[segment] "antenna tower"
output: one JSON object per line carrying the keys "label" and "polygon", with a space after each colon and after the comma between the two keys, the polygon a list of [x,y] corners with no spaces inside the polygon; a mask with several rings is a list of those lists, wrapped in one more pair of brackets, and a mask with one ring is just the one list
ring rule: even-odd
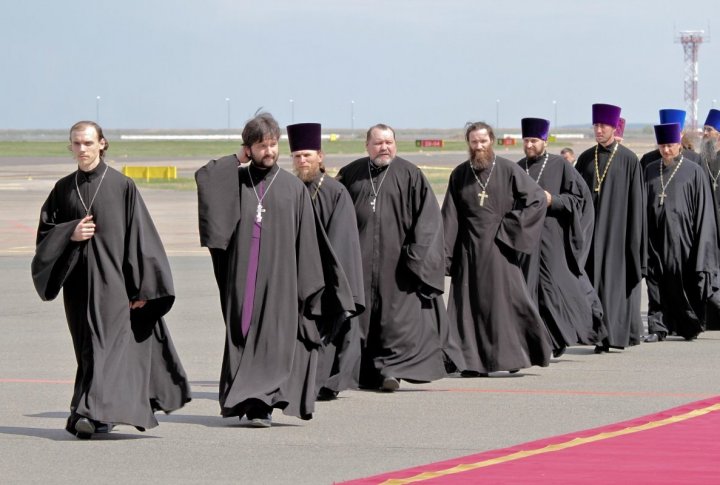
{"label": "antenna tower", "polygon": [[700,44],[710,40],[703,30],[697,30],[693,31],[682,31],[676,36],[675,43],[681,43],[684,51],[684,100],[686,104],[688,116],[687,123],[689,131],[696,133],[698,126],[698,115],[697,111],[698,103],[698,56]]}

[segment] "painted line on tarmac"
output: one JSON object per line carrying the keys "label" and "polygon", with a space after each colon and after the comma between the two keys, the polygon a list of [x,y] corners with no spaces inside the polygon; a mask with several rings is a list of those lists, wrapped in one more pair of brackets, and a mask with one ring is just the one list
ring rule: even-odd
{"label": "painted line on tarmac", "polygon": [[496,389],[484,389],[451,388],[447,389],[413,389],[413,391],[432,392],[447,392],[470,393],[505,394],[544,395],[561,395],[614,396],[637,397],[681,397],[704,398],[712,397],[718,394],[713,392],[701,393],[648,392],[624,391],[583,391],[579,390],[575,391],[571,390],[518,390]]}

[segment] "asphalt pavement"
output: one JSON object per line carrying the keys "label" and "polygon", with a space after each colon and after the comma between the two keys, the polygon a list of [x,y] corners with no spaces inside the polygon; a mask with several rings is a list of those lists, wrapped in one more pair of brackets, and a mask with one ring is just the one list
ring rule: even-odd
{"label": "asphalt pavement", "polygon": [[[159,415],[160,426],[143,433],[121,425],[113,433],[82,442],[64,431],[76,365],[61,301],[42,303],[34,291],[29,271],[39,210],[55,179],[73,170],[72,164],[54,161],[34,165],[32,176],[26,176],[22,165],[0,163],[0,392],[0,478],[3,483],[73,483],[80,480],[113,483],[137,482],[287,484],[328,484],[480,452],[630,419],[719,394],[720,332],[707,332],[691,343],[675,338],[600,355],[594,355],[592,347],[573,347],[546,368],[530,368],[513,375],[497,373],[488,378],[465,379],[453,376],[427,385],[402,384],[397,393],[358,391],[343,392],[337,401],[318,403],[313,420],[303,421],[275,412],[273,428],[256,429],[243,426],[238,420],[220,418],[217,395],[224,331],[209,255],[198,245],[195,192],[146,189],[142,193],[169,252],[178,300],[166,320],[192,385],[193,401],[172,415]],[[204,162],[186,162],[189,173]],[[637,460],[643,461],[644,450],[637,449]]]}

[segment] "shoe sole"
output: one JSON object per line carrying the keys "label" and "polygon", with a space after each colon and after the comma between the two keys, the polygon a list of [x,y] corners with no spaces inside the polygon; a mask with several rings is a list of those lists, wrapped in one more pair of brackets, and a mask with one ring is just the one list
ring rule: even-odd
{"label": "shoe sole", "polygon": [[386,378],[383,382],[381,388],[382,391],[387,392],[393,392],[398,390],[400,386],[400,384],[398,380],[393,378]]}
{"label": "shoe sole", "polygon": [[249,421],[249,425],[252,427],[259,428],[270,428],[272,425],[271,421],[267,419],[258,418],[254,418]]}
{"label": "shoe sole", "polygon": [[90,439],[95,432],[95,427],[93,423],[89,419],[85,418],[80,418],[75,424],[76,437],[80,439]]}

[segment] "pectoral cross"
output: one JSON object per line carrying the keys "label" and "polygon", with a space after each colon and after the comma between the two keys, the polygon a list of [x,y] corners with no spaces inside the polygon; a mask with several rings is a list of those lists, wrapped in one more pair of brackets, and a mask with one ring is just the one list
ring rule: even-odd
{"label": "pectoral cross", "polygon": [[256,211],[255,222],[259,224],[260,223],[262,222],[262,215],[265,211],[264,207],[259,203],[257,206]]}
{"label": "pectoral cross", "polygon": [[489,196],[484,189],[481,193],[478,193],[479,200],[481,208],[483,206],[484,206],[485,199]]}
{"label": "pectoral cross", "polygon": [[717,181],[713,181],[713,187],[714,191],[717,191],[718,183]]}
{"label": "pectoral cross", "polygon": [[599,195],[601,186],[598,183],[598,186],[594,188],[594,191],[598,193]]}
{"label": "pectoral cross", "polygon": [[665,192],[662,192],[662,193],[658,195],[660,202],[659,202],[661,206],[664,205],[664,200],[666,196]]}
{"label": "pectoral cross", "polygon": [[372,208],[373,213],[375,213],[376,209],[376,197],[374,196],[372,196],[370,202],[370,204]]}

